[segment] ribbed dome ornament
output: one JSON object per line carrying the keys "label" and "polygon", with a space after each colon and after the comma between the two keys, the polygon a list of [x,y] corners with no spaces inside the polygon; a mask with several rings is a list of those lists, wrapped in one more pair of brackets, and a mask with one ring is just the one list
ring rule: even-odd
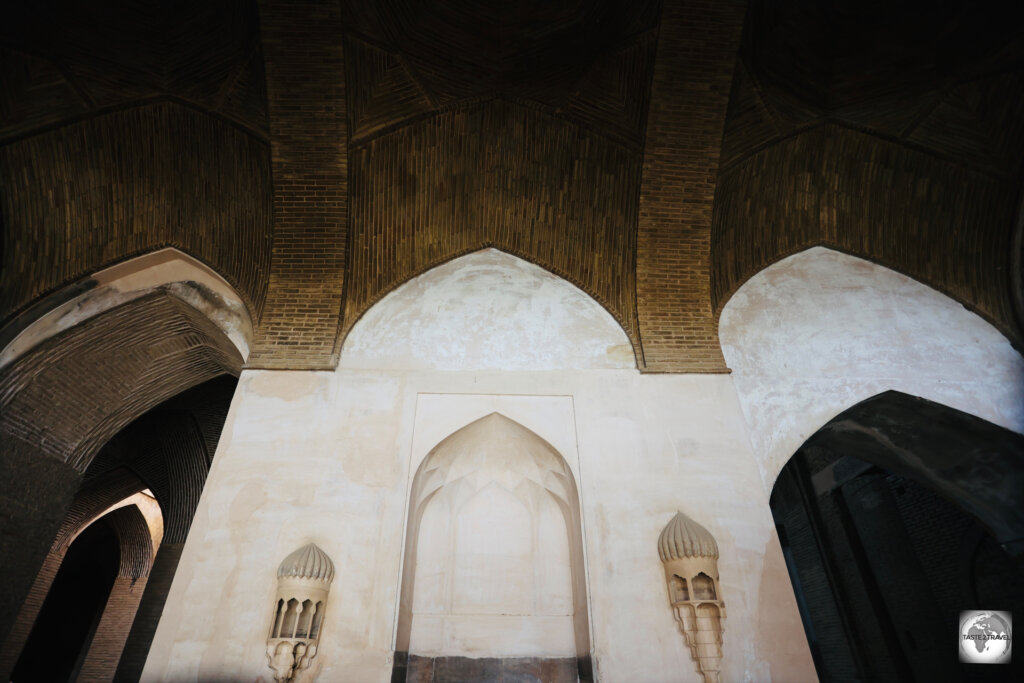
{"label": "ribbed dome ornament", "polygon": [[302,578],[330,582],[334,579],[335,569],[332,561],[323,550],[313,543],[309,543],[286,557],[279,567],[277,575],[279,579],[286,578]]}
{"label": "ribbed dome ornament", "polygon": [[328,595],[335,573],[334,563],[325,552],[314,543],[309,543],[290,553],[280,564],[277,573],[277,592],[270,631],[267,642],[266,656],[277,683],[296,683],[315,679],[321,663],[310,668],[318,652],[321,629],[323,625]]}
{"label": "ribbed dome ornament", "polygon": [[714,538],[707,529],[685,515],[680,510],[676,514],[660,534],[658,544],[659,554],[663,562],[673,559],[679,559],[689,557],[705,557],[718,559],[719,555],[717,544]]}
{"label": "ribbed dome ornament", "polygon": [[664,568],[673,615],[702,677],[705,683],[719,683],[723,624],[726,610],[721,596],[717,563],[719,555],[717,543],[708,530],[681,512],[677,512],[659,535],[658,550]]}

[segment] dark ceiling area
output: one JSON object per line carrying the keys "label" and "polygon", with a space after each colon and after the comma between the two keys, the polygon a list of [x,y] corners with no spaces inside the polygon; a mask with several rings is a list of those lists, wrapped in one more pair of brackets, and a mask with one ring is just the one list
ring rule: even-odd
{"label": "dark ceiling area", "polygon": [[204,2],[189,0],[173,3],[124,0],[96,3],[45,0],[29,3],[5,3],[0,11],[0,42],[4,67],[0,75],[4,97],[0,113],[0,139],[31,134],[35,130],[152,99],[171,98],[225,118],[254,133],[266,135],[266,96],[256,6],[250,2]]}
{"label": "dark ceiling area", "polygon": [[374,2],[356,0],[345,4],[346,29],[376,43],[388,45],[400,53],[434,102],[441,104],[468,97],[501,94],[563,105],[596,60],[657,25],[658,2],[609,0],[550,3],[532,1],[494,3],[453,0],[429,3],[401,0]]}
{"label": "dark ceiling area", "polygon": [[[1019,208],[1024,142],[1024,35],[1013,3],[770,2],[718,3],[605,0],[566,3],[370,0],[331,2],[119,2],[6,3],[0,11],[0,214],[3,226],[4,321],[50,293],[101,268],[161,246],[176,246],[212,266],[242,292],[260,321],[253,363],[282,368],[289,352],[305,367],[332,367],[345,332],[381,295],[428,268],[483,246],[495,246],[542,265],[581,287],[609,309],[633,340],[640,370],[724,372],[717,344],[717,315],[743,281],[779,258],[820,244],[880,263],[935,287],[981,315],[1019,346],[1021,327]],[[333,244],[330,256],[298,266],[295,260]],[[322,300],[313,314],[294,312],[295,301]],[[287,344],[283,330],[297,320],[297,337]]]}

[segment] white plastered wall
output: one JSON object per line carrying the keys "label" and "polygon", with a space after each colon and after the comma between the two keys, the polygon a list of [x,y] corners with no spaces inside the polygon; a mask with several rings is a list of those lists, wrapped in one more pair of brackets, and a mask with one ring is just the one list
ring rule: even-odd
{"label": "white plastered wall", "polygon": [[871,262],[817,246],[781,260],[752,277],[730,298],[720,318],[720,338],[749,430],[765,490],[770,492],[781,469],[806,439],[837,414],[859,402],[890,389],[919,396],[977,416],[1018,432],[1024,432],[1024,360],[996,329],[952,299],[919,282]]}
{"label": "white plastered wall", "polygon": [[579,490],[593,652],[600,681],[701,681],[672,617],[657,548],[657,536],[678,508],[713,532],[719,544],[722,591],[726,606],[723,681],[814,680],[814,672],[740,408],[730,376],[639,375],[625,335],[608,313],[578,289],[532,265],[489,249],[440,266],[389,294],[356,325],[345,343],[337,372],[243,371],[217,453],[144,673],[143,680],[271,679],[263,654],[273,606],[276,566],[293,549],[313,540],[333,558],[337,571],[328,602],[317,666],[320,681],[390,681],[410,489],[417,465],[446,436],[495,410],[538,434],[566,458]]}

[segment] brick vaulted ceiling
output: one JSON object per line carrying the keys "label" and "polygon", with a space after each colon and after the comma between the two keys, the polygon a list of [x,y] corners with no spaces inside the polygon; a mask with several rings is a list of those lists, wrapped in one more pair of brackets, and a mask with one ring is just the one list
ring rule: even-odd
{"label": "brick vaulted ceiling", "polygon": [[751,3],[734,80],[723,142],[712,238],[714,298],[718,311],[743,281],[773,261],[818,243],[878,262],[918,279],[950,295],[991,322],[1021,348],[1020,299],[1014,305],[1013,288],[1020,288],[1021,244],[1013,245],[1024,165],[1024,33],[1020,32],[1021,11],[1016,3],[981,2],[909,3],[851,2],[847,0],[784,3],[756,0]]}
{"label": "brick vaulted ceiling", "polygon": [[820,243],[880,262],[948,293],[985,317],[1019,345],[1022,336],[1013,297],[1013,236],[1024,155],[1024,50],[1016,18],[976,2],[927,3],[640,0],[539,1],[391,0],[74,3],[43,0],[0,8],[0,216],[4,234],[0,318],[5,324],[51,292],[115,262],[163,246],[175,246],[210,264],[238,289],[257,323],[250,368],[333,368],[345,333],[371,305],[403,281],[458,255],[491,245],[542,265],[576,284],[604,305],[632,339],[642,371],[725,372],[717,337],[717,317],[729,296],[756,271],[795,251]]}

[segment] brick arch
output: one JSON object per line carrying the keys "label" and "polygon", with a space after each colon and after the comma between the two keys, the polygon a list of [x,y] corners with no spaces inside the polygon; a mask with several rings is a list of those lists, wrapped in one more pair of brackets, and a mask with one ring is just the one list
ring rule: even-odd
{"label": "brick arch", "polygon": [[[118,468],[83,486],[75,496],[41,567],[35,577],[31,587],[20,608],[10,632],[0,647],[0,678],[10,674],[29,635],[54,579],[71,544],[81,532],[113,506],[145,488],[145,484],[128,469]],[[131,566],[134,562],[125,563],[122,557],[122,566]]]}
{"label": "brick arch", "polygon": [[89,464],[106,441],[140,415],[185,390],[222,374],[239,374],[243,361],[238,349],[204,313],[166,292],[156,291],[110,309],[42,342],[0,372],[0,436],[4,443],[4,456],[0,462],[10,483],[2,493],[7,533],[0,543],[5,573],[12,581],[1,602],[0,638],[5,637]]}
{"label": "brick arch", "polygon": [[127,468],[118,468],[95,481],[87,483],[79,490],[67,513],[52,547],[54,551],[65,551],[79,534],[105,511],[121,501],[145,489],[147,484]]}
{"label": "brick arch", "polygon": [[[65,463],[83,473],[101,446],[136,417],[182,391],[224,373],[238,374],[243,362],[237,350],[208,318],[189,306],[163,293],[153,293],[89,320],[41,344],[4,371],[0,381],[0,402],[4,415],[0,420],[0,430],[17,451],[32,450]],[[44,417],[53,414],[54,400],[60,400],[61,410],[59,424],[49,423]]]}
{"label": "brick arch", "polygon": [[130,626],[142,598],[153,563],[155,551],[151,530],[143,514],[137,505],[132,504],[116,509],[103,517],[115,532],[119,544],[120,560],[118,573],[80,671],[80,680],[110,680],[113,676],[129,635]]}
{"label": "brick arch", "polygon": [[152,491],[163,512],[164,520],[164,543],[184,543],[208,473],[211,460],[201,427],[192,413],[185,410],[160,408],[137,419],[107,443],[93,462],[93,468],[100,471],[96,474],[88,473],[86,481],[92,476],[105,479],[121,471],[127,471]]}
{"label": "brick arch", "polygon": [[253,335],[253,320],[256,312],[243,295],[215,270],[193,256],[178,249],[166,247],[121,262],[46,296],[0,329],[0,370],[10,365],[35,347],[69,329],[114,308],[153,293],[161,293],[180,300],[207,316],[230,340],[245,359],[248,354]]}
{"label": "brick arch", "polygon": [[4,250],[0,318],[5,322],[66,285],[76,283],[97,271],[155,249],[172,246],[191,254],[223,274],[255,311],[261,311],[270,264],[272,235],[268,144],[209,114],[173,102],[157,101],[64,125],[0,146],[0,185],[5,189],[0,215],[8,248]]}
{"label": "brick arch", "polygon": [[137,505],[129,505],[117,509],[104,516],[117,535],[120,546],[120,563],[118,576],[136,580],[148,574],[154,555],[154,550],[149,527]]}
{"label": "brick arch", "polygon": [[176,396],[134,422],[108,443],[93,462],[87,477],[98,476],[121,467],[128,468],[147,484],[164,511],[164,535],[140,604],[126,641],[114,679],[120,681],[137,681],[142,672],[206,479],[227,413],[235,383],[229,376],[222,376]]}
{"label": "brick arch", "polygon": [[[349,149],[350,203],[343,332],[382,295],[425,270],[481,248],[494,247],[532,262],[566,279],[600,302],[627,332],[635,348],[639,348],[636,295],[636,279],[638,195],[635,188],[640,179],[642,160],[638,149],[608,139],[575,123],[518,103],[497,99],[480,102],[469,102],[402,127]],[[431,198],[453,197],[451,201],[431,202]]]}

